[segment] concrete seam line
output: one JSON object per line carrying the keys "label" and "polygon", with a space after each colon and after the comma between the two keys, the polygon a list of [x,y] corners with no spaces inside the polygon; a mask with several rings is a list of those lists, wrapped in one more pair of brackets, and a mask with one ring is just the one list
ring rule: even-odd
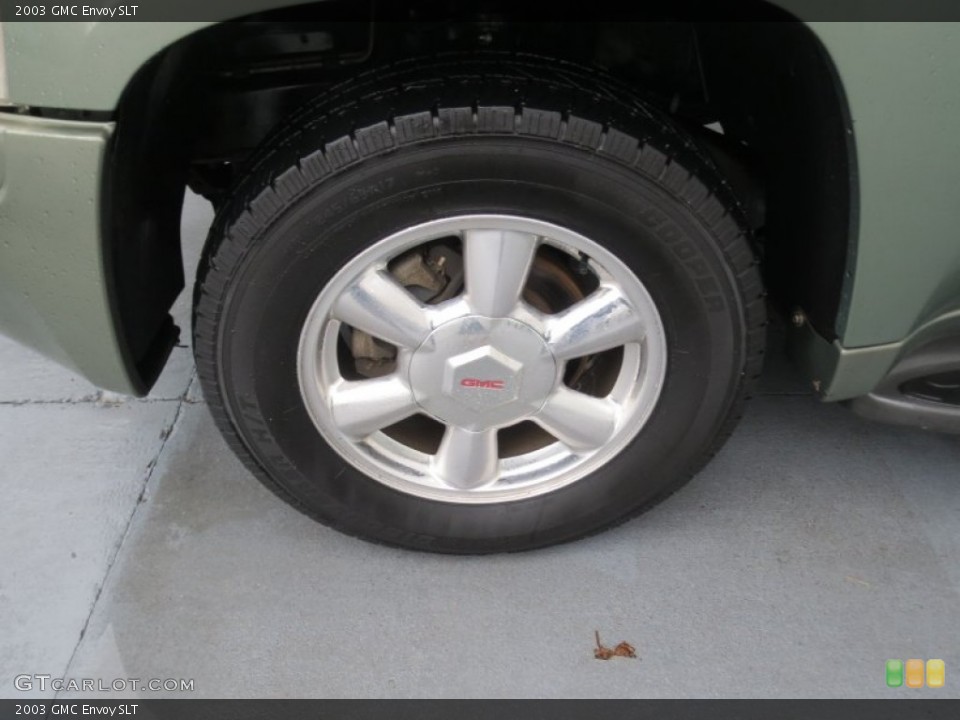
{"label": "concrete seam line", "polygon": [[[142,483],[138,497],[110,557],[104,574],[98,586],[87,616],[81,629],[75,646],[65,667],[63,677],[68,677],[99,601],[102,593],[108,582],[114,567],[126,540],[129,535],[135,518],[140,507],[143,503],[149,486],[169,441],[174,433],[183,413],[184,406],[189,404],[186,397],[195,375],[195,370],[182,394],[178,399],[178,405],[170,423],[164,427],[161,433],[161,441],[157,450],[147,466],[147,471]],[[57,700],[60,696],[60,690],[53,697]]]}

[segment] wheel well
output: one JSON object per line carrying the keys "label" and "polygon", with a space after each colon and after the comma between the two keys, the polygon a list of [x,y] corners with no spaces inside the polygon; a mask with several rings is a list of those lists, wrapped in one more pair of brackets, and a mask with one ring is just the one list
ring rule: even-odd
{"label": "wheel well", "polygon": [[167,311],[183,285],[178,219],[185,185],[219,205],[255,149],[296,108],[354,73],[404,57],[450,52],[532,53],[601,67],[629,84],[676,119],[701,141],[742,200],[756,235],[756,248],[770,295],[783,310],[801,306],[815,329],[830,340],[836,337],[835,323],[856,219],[856,171],[852,132],[842,88],[826,51],[809,27],[764,2],[751,3],[748,24],[715,15],[705,23],[698,0],[665,0],[645,6],[644,16],[593,22],[535,21],[537,0],[486,0],[471,10],[432,0],[371,4],[364,16],[350,0],[326,0],[205,28],[171,46],[138,71],[118,105],[104,213],[118,317],[145,386],[152,384],[176,335]]}

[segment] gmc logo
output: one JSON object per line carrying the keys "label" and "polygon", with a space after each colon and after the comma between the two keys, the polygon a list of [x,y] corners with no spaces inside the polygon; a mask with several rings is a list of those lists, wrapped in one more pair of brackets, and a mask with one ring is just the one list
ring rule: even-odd
{"label": "gmc logo", "polygon": [[464,387],[478,388],[500,390],[504,389],[505,384],[503,380],[487,380],[476,378],[465,378],[460,381],[460,385]]}

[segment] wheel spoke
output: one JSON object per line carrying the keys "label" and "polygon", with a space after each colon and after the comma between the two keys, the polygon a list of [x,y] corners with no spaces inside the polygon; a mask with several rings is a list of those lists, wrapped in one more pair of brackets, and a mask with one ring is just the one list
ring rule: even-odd
{"label": "wheel spoke", "polygon": [[532,234],[503,230],[469,230],[464,232],[465,277],[467,297],[474,311],[478,314],[490,317],[505,317],[515,307],[521,296],[538,243],[538,238]]}
{"label": "wheel spoke", "polygon": [[336,426],[343,432],[354,439],[361,439],[381,429],[412,415],[417,409],[416,402],[410,389],[399,375],[388,375],[380,378],[356,381],[346,381],[337,386],[330,399],[331,409]]}
{"label": "wheel spoke", "polygon": [[612,437],[616,426],[619,408],[615,402],[607,398],[599,398],[575,391],[565,386],[561,386],[550,395],[540,412],[533,418],[541,427],[574,450],[586,450],[599,448]]}
{"label": "wheel spoke", "polygon": [[474,432],[451,426],[447,428],[438,451],[433,460],[433,471],[448,486],[459,489],[474,489],[495,481],[498,473],[498,456],[497,431],[493,429]]}
{"label": "wheel spoke", "polygon": [[424,306],[400,285],[387,273],[381,270],[371,270],[364,274],[341,294],[333,309],[334,316],[344,322],[373,336],[399,346],[414,349],[424,340],[430,331],[430,321]]}
{"label": "wheel spoke", "polygon": [[547,341],[555,357],[562,359],[580,357],[641,340],[644,334],[643,324],[638,314],[618,288],[610,285],[603,285],[586,298],[557,315],[548,317],[546,324]]}

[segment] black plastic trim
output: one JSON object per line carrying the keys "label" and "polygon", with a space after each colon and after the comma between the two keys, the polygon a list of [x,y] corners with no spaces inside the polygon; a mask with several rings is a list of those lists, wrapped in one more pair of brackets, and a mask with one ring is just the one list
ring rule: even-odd
{"label": "black plastic trim", "polygon": [[139,395],[146,394],[156,381],[179,337],[179,332],[168,311],[184,287],[184,278],[179,231],[188,152],[178,137],[179,127],[157,109],[168,100],[175,78],[164,71],[165,66],[158,58],[142,68],[123,94],[116,116],[116,129],[108,148],[102,178],[102,233],[108,294],[117,331],[132,381]]}

